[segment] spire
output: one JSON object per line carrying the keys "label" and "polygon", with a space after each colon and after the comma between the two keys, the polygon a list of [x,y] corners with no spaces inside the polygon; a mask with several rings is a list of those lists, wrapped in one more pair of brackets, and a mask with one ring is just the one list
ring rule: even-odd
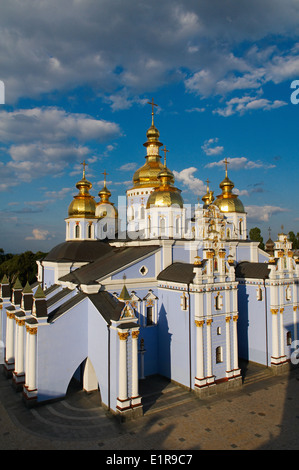
{"label": "spire", "polygon": [[34,298],[37,299],[44,299],[45,297],[45,295],[42,289],[40,284],[39,284],[34,295]]}
{"label": "spire", "polygon": [[16,290],[23,289],[23,288],[20,281],[18,277],[17,278],[13,286],[13,289]]}
{"label": "spire", "polygon": [[131,298],[127,289],[125,283],[126,276],[125,275],[123,276],[124,282],[124,283],[121,293],[118,298],[120,299],[118,300],[126,301],[130,301],[131,299]]}

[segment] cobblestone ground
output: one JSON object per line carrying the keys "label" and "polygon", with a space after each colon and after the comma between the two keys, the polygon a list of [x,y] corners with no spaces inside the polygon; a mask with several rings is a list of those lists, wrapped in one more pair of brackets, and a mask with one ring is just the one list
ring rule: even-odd
{"label": "cobblestone ground", "polygon": [[82,391],[70,393],[64,400],[46,404],[30,409],[26,408],[22,401],[21,393],[15,392],[10,381],[1,375],[0,380],[0,450],[22,449],[27,450],[175,450],[212,450],[299,449],[298,435],[299,425],[299,369],[280,376],[266,376],[256,382],[249,383],[238,390],[226,392],[220,395],[201,400],[182,388],[167,382],[163,383],[158,393],[150,393],[145,397],[144,416],[136,420],[122,423],[107,413],[99,405],[99,393],[87,394]]}

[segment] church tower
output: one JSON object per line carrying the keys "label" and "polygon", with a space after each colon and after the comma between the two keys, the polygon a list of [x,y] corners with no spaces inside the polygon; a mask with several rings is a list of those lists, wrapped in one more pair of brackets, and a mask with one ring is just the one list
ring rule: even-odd
{"label": "church tower", "polygon": [[157,106],[153,100],[147,104],[151,104],[152,108],[152,123],[147,132],[147,141],[143,144],[146,148],[147,152],[145,164],[134,173],[133,180],[133,187],[127,191],[127,228],[129,232],[144,231],[146,226],[145,211],[148,198],[154,189],[160,185],[159,174],[164,168],[159,151],[160,147],[163,145],[159,140],[160,134],[154,123],[154,106]]}
{"label": "church tower", "polygon": [[106,178],[107,174],[105,170],[104,175],[104,185],[102,189],[98,193],[100,200],[96,205],[96,209],[95,214],[98,220],[96,230],[96,238],[102,240],[106,238],[111,240],[115,239],[118,229],[118,212],[114,205],[110,200],[111,193],[106,185]]}
{"label": "church tower", "polygon": [[66,219],[66,241],[96,240],[96,203],[93,196],[88,193],[92,187],[92,184],[85,178],[85,166],[87,165],[84,160],[83,164],[83,178],[75,185],[80,192],[75,196],[68,209],[68,216]]}
{"label": "church tower", "polygon": [[227,165],[229,163],[226,158],[224,161],[225,165],[225,177],[219,186],[222,191],[222,194],[218,195],[213,203],[215,205],[225,214],[227,220],[227,224],[225,237],[228,239],[241,239],[246,240],[247,237],[246,214],[244,207],[237,195],[232,192],[234,187],[234,183],[228,178]]}

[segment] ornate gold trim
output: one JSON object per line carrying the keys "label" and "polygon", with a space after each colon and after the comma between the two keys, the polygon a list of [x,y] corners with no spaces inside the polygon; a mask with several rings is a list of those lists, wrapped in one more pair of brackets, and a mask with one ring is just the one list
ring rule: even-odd
{"label": "ornate gold trim", "polygon": [[137,339],[139,335],[140,332],[138,331],[133,331],[132,333],[132,337],[133,339]]}
{"label": "ornate gold trim", "polygon": [[204,324],[204,320],[200,320],[199,322],[199,320],[195,320],[195,323],[196,327],[202,327]]}
{"label": "ornate gold trim", "polygon": [[129,335],[128,331],[127,333],[123,333],[119,332],[118,333],[120,340],[127,340],[127,339]]}

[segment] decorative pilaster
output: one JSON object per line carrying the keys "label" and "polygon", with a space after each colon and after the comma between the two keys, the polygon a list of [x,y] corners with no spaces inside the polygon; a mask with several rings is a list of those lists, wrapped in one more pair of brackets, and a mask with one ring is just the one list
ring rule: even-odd
{"label": "decorative pilaster", "polygon": [[207,329],[206,327],[207,335],[207,375],[206,380],[207,378],[207,384],[212,385],[210,384],[214,383],[214,378],[212,370],[212,344],[211,329],[211,325],[213,321],[212,319],[207,319],[206,321]]}
{"label": "decorative pilaster", "polygon": [[195,320],[196,330],[196,369],[195,386],[200,388],[206,385],[206,380],[204,377],[204,361],[203,328],[204,322],[202,319],[201,321]]}
{"label": "decorative pilaster", "polygon": [[37,347],[37,327],[26,325],[27,336],[26,339],[26,377],[25,384],[23,388],[23,393],[25,398],[29,400],[36,399],[37,397],[36,369],[37,361],[36,353]]}
{"label": "decorative pilaster", "polygon": [[128,397],[128,392],[127,387],[128,389],[127,370],[127,341],[129,334],[128,332],[118,332],[119,340],[119,392],[117,400],[117,409],[122,412],[130,408],[130,400]]}
{"label": "decorative pilaster", "polygon": [[272,320],[272,347],[271,364],[275,364],[273,365],[279,364],[280,360],[279,355],[279,350],[278,329],[278,317],[277,319],[278,309],[276,308],[271,308]]}
{"label": "decorative pilaster", "polygon": [[138,341],[139,331],[133,331],[132,334],[132,388],[131,407],[134,408],[141,406],[141,397],[139,396],[138,383]]}
{"label": "decorative pilaster", "polygon": [[226,375],[229,379],[232,375],[231,366],[231,350],[230,331],[230,322],[231,318],[232,317],[228,316],[225,318],[226,324]]}
{"label": "decorative pilaster", "polygon": [[25,383],[25,379],[24,348],[24,330],[25,320],[23,320],[16,318],[16,344],[15,365],[15,369],[13,375],[13,381],[17,389]]}
{"label": "decorative pilaster", "polygon": [[7,309],[6,314],[7,312],[6,331],[6,341],[5,360],[4,367],[7,377],[11,377],[11,375],[14,369],[15,364],[14,349],[14,331],[15,317],[14,313],[10,312]]}
{"label": "decorative pilaster", "polygon": [[233,363],[234,377],[239,376],[240,374],[240,370],[238,364],[238,343],[237,326],[238,316],[237,314],[233,316]]}

